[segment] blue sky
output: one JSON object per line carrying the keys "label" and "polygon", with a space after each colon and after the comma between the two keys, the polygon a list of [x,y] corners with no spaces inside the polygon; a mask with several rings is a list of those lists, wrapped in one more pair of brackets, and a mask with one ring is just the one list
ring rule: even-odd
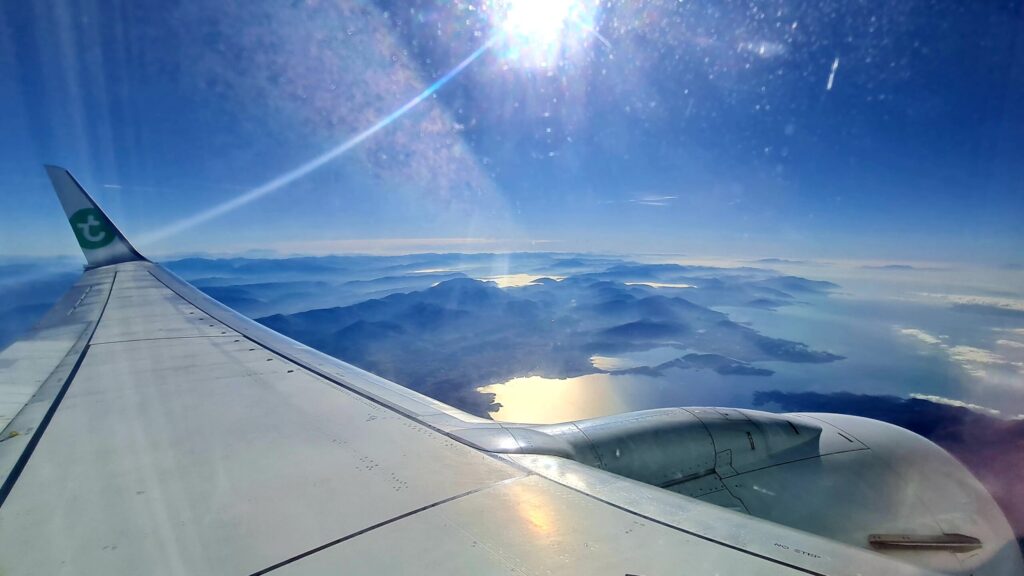
{"label": "blue sky", "polygon": [[[284,251],[557,250],[725,256],[977,261],[998,265],[1020,263],[1024,203],[1024,12],[1021,2],[618,2],[526,1],[522,8],[491,2],[234,2],[217,6],[180,2],[6,2],[0,10],[0,209],[18,224],[0,229],[4,254],[67,254],[76,251],[40,165],[50,161],[70,168],[147,253],[268,249]],[[277,178],[365,130],[419,94],[498,33],[500,37],[460,73],[397,120],[311,173],[225,214],[180,231],[172,226]]]}

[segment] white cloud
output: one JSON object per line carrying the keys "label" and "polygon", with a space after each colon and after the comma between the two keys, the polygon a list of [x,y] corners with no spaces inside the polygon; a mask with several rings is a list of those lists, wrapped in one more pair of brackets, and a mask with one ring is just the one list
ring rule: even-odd
{"label": "white cloud", "polygon": [[959,362],[966,364],[1006,364],[1007,362],[1003,357],[991,351],[970,346],[959,345],[948,348],[950,357]]}
{"label": "white cloud", "polygon": [[943,342],[943,336],[937,336],[916,328],[902,328],[899,332],[944,352],[951,361],[957,364],[974,379],[975,383],[1016,390],[1024,389],[1024,363],[1018,361],[1014,353],[1019,349],[1024,349],[1024,343],[1008,340],[1000,340],[996,342],[997,347],[1012,349],[1006,352],[1009,357],[988,349],[965,345],[950,345]]}
{"label": "white cloud", "polygon": [[919,292],[918,295],[931,299],[940,300],[954,304],[971,305],[988,306],[1024,312],[1024,299],[957,294],[948,294],[924,292]]}
{"label": "white cloud", "polygon": [[934,345],[935,344],[939,344],[942,342],[939,338],[919,329],[910,328],[900,329],[900,333],[913,337],[925,343]]}
{"label": "white cloud", "polygon": [[1001,415],[1001,411],[983,406],[954,399],[947,398],[939,396],[916,393],[911,393],[910,397],[916,399],[929,401],[935,403],[965,408],[977,412],[997,417]]}

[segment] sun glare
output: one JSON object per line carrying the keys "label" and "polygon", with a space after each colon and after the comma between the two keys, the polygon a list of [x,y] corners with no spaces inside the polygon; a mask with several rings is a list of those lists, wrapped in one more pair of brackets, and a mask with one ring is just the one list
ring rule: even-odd
{"label": "sun glare", "polygon": [[503,24],[503,29],[509,34],[523,39],[530,42],[541,43],[547,43],[557,41],[574,7],[578,3],[573,0],[520,0],[507,3]]}
{"label": "sun glare", "polygon": [[495,10],[495,25],[506,35],[506,58],[522,64],[536,66],[549,66],[557,62],[567,49],[579,44],[589,32],[593,30],[594,10],[581,0],[508,0]]}

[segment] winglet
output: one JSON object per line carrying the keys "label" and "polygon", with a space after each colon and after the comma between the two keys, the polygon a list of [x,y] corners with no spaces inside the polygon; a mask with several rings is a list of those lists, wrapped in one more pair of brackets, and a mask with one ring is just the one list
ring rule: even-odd
{"label": "winglet", "polygon": [[87,260],[87,269],[126,262],[147,260],[131,244],[103,212],[75,178],[66,169],[46,164],[46,170],[70,223],[77,240]]}

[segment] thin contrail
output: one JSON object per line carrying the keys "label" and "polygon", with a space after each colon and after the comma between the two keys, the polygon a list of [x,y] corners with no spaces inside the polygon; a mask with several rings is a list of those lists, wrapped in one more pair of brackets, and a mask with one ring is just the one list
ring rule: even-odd
{"label": "thin contrail", "polygon": [[831,91],[833,87],[835,77],[839,64],[839,59],[840,58],[836,57],[833,62],[831,66],[830,73],[828,77],[826,89],[827,91]]}
{"label": "thin contrail", "polygon": [[501,34],[496,34],[471,54],[415,97],[370,127],[307,162],[240,195],[197,214],[182,219],[152,233],[140,240],[141,244],[163,239],[215,218],[271,193],[299,179],[348,151],[376,133],[403,115],[438,90],[478,58],[500,38]]}

